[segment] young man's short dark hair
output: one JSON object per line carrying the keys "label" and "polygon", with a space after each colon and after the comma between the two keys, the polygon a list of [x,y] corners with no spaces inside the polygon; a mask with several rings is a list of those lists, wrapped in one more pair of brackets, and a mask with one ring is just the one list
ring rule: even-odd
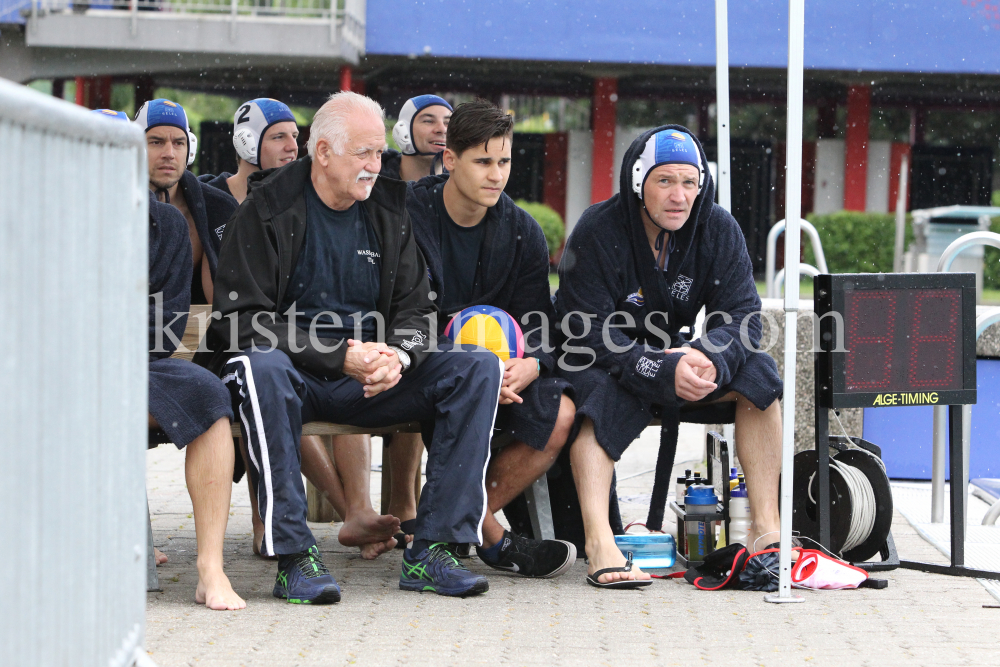
{"label": "young man's short dark hair", "polygon": [[467,148],[487,144],[491,138],[508,137],[513,133],[514,118],[492,103],[481,98],[470,102],[461,104],[453,112],[448,128],[446,147],[460,156]]}

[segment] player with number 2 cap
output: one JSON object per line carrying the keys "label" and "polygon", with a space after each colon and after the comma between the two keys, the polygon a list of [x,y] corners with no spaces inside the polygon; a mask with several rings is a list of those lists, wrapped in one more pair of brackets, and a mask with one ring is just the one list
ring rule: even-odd
{"label": "player with number 2 cap", "polygon": [[278,168],[297,159],[299,150],[297,142],[299,132],[296,119],[289,107],[280,101],[269,98],[258,98],[241,104],[234,115],[233,143],[237,157],[238,169],[235,174],[224,172],[218,175],[201,175],[199,179],[232,195],[240,204],[246,197],[248,189],[247,183],[249,176],[257,171]]}

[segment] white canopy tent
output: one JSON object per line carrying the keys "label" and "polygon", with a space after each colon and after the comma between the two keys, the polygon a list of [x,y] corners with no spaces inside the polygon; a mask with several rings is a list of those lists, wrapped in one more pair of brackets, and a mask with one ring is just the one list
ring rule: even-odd
{"label": "white canopy tent", "polygon": [[[780,508],[779,590],[777,595],[769,594],[764,599],[774,603],[803,602],[805,598],[791,595],[791,549],[794,440],[797,320],[800,282],[800,242],[804,44],[804,0],[789,0],[789,38],[787,110],[785,205],[785,261],[786,273],[784,303],[785,316],[783,424]],[[731,212],[731,184],[728,35],[728,13],[727,0],[716,0],[716,48],[717,52],[716,75],[717,99],[718,179],[719,204]]]}

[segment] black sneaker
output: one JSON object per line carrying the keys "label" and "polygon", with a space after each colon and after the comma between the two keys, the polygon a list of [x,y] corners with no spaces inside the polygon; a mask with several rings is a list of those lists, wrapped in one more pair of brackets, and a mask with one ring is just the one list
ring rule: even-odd
{"label": "black sneaker", "polygon": [[492,568],[512,572],[529,578],[554,578],[566,572],[575,562],[577,550],[574,544],[560,540],[548,540],[536,541],[505,531],[501,543],[499,554],[495,559],[487,556],[484,547],[476,547],[477,554],[481,560]]}

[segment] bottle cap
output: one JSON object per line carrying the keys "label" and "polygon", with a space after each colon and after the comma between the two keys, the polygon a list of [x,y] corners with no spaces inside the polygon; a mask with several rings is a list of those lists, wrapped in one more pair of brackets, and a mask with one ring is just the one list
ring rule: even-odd
{"label": "bottle cap", "polygon": [[741,483],[735,488],[731,492],[730,497],[737,498],[744,498],[748,497],[746,488],[745,484]]}
{"label": "bottle cap", "polygon": [[689,486],[685,498],[685,505],[709,505],[714,506],[718,503],[718,499],[714,492],[714,488],[709,485],[698,484]]}
{"label": "bottle cap", "polygon": [[730,478],[737,478],[738,476],[738,470],[736,467],[732,467],[731,470],[730,474]]}

